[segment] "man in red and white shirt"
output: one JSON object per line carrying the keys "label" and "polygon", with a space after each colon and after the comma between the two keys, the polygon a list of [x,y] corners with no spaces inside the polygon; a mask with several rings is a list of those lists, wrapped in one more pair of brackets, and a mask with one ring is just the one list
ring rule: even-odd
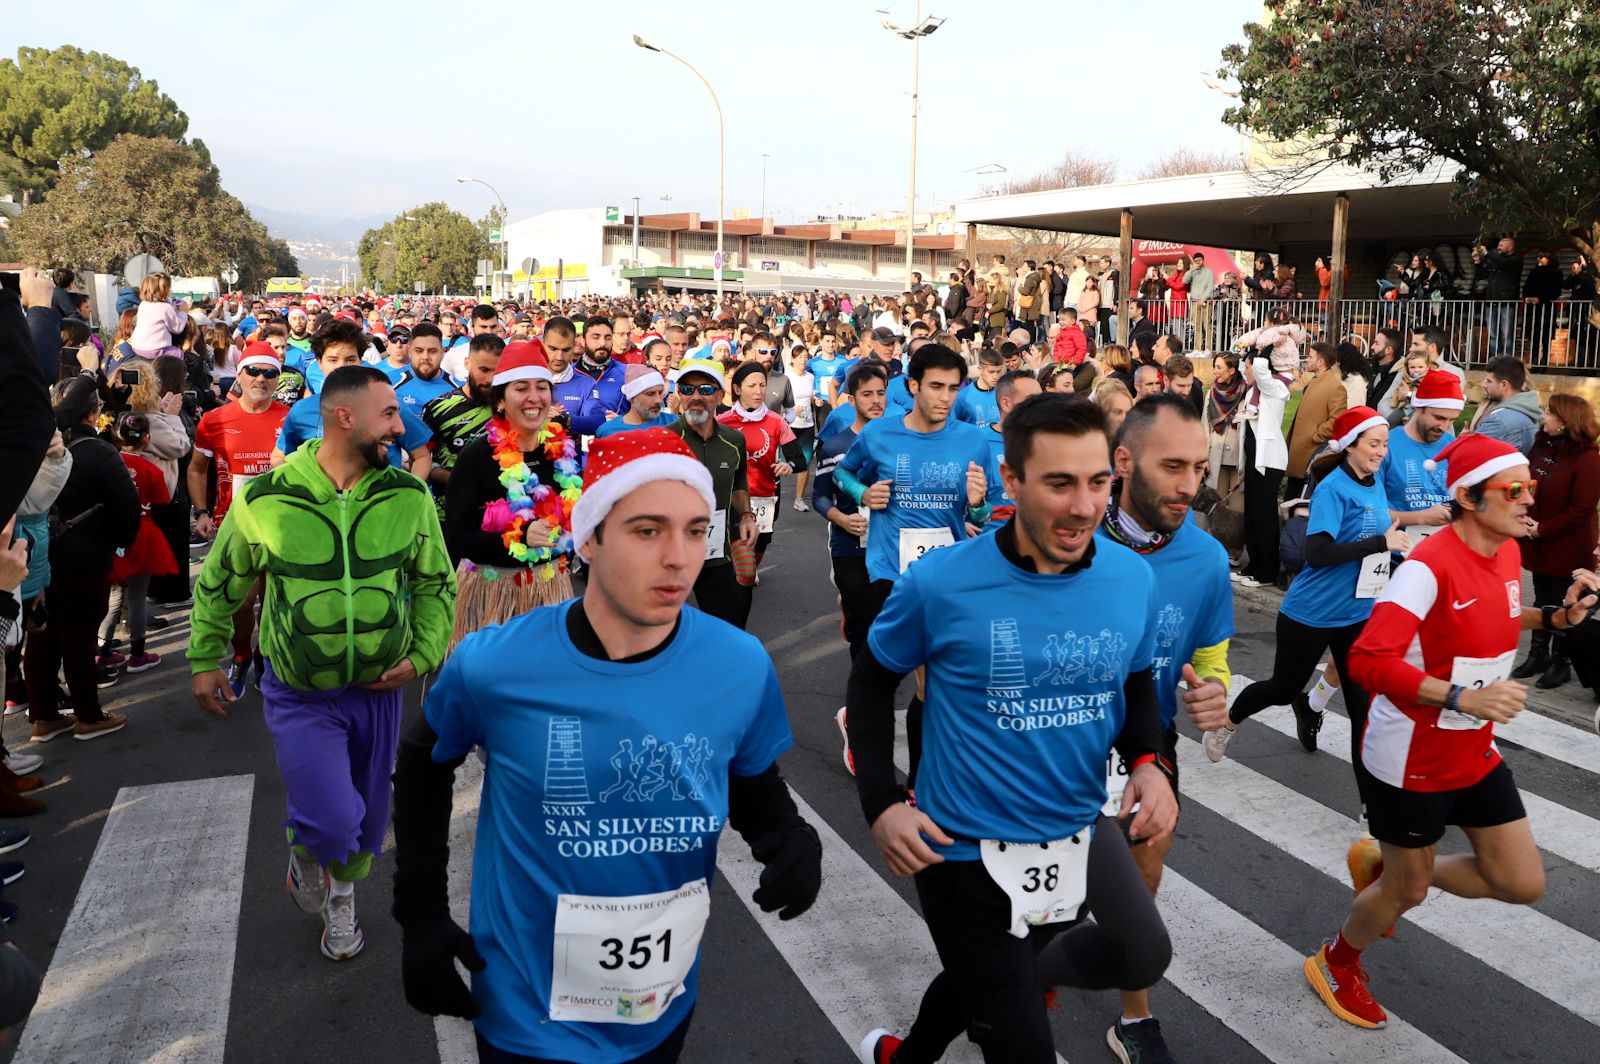
{"label": "man in red and white shirt", "polygon": [[[1515,904],[1531,904],[1544,892],[1544,870],[1512,775],[1493,742],[1493,724],[1510,722],[1525,708],[1526,686],[1510,679],[1520,633],[1524,629],[1566,629],[1582,623],[1600,599],[1600,580],[1591,570],[1576,570],[1562,605],[1536,609],[1522,606],[1520,558],[1514,538],[1522,535],[1535,488],[1526,458],[1507,443],[1473,433],[1455,440],[1426,466],[1444,465],[1453,521],[1417,546],[1395,572],[1349,656],[1351,678],[1373,693],[1360,758],[1374,779],[1367,795],[1368,823],[1380,849],[1378,861],[1360,859],[1361,842],[1352,848],[1350,863],[1358,895],[1340,932],[1303,965],[1309,983],[1337,1017],[1364,1028],[1385,1027],[1387,1015],[1369,992],[1359,954],[1406,911],[1424,902],[1430,886],[1465,898],[1491,898]],[[1449,824],[1462,827],[1474,852],[1436,858],[1435,847]]]}

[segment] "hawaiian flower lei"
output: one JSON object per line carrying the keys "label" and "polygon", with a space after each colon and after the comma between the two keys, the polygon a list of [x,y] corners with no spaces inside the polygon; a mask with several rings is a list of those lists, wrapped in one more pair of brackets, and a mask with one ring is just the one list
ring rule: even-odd
{"label": "hawaiian flower lei", "polygon": [[[506,498],[486,505],[482,526],[483,531],[499,533],[510,557],[529,566],[548,563],[559,554],[564,556],[572,551],[571,516],[582,487],[575,443],[562,425],[549,421],[537,432],[533,450],[540,450],[554,462],[556,487],[542,484],[526,463],[519,431],[500,415],[488,422],[487,433],[493,455],[500,468],[499,480],[506,490]],[[546,546],[529,546],[524,539],[524,527],[536,520],[545,520],[552,528]]]}

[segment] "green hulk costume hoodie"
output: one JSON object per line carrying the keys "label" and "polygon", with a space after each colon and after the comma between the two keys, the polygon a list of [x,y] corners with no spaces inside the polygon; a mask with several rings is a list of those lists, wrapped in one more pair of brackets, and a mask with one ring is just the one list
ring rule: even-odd
{"label": "green hulk costume hoodie", "polygon": [[433,502],[423,483],[395,468],[371,469],[348,491],[340,494],[316,460],[323,441],[314,440],[296,450],[282,466],[254,479],[234,501],[207,558],[196,589],[188,656],[195,674],[215,668],[229,649],[233,615],[259,576],[266,576],[259,640],[261,651],[283,683],[298,689],[322,691],[374,681],[386,670],[409,656],[420,677],[440,667],[453,625],[456,585]]}

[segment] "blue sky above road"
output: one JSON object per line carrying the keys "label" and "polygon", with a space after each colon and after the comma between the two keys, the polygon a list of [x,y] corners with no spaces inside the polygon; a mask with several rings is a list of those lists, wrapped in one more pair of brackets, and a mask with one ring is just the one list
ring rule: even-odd
{"label": "blue sky above road", "polygon": [[[634,32],[684,55],[718,88],[726,120],[728,209],[760,207],[763,152],[768,154],[766,206],[783,222],[823,212],[904,209],[909,142],[911,46],[879,27],[874,0],[817,0],[802,4],[612,0],[568,3],[333,2],[317,5],[197,5],[160,15],[146,5],[96,2],[71,10],[34,4],[6,13],[0,47],[74,45],[115,55],[138,67],[187,110],[191,133],[210,146],[228,189],[249,203],[330,216],[385,214],[439,198],[476,217],[493,202],[488,190],[453,180],[466,173],[495,184],[516,217],[557,207],[640,202],[643,210],[715,210],[714,115],[706,91],[682,65],[632,45]],[[1018,177],[1052,164],[1071,145],[1114,158],[1125,177],[1177,145],[1236,152],[1240,138],[1218,120],[1227,101],[1201,81],[1217,69],[1219,52],[1261,8],[1251,0],[1059,3],[1052,0],[925,0],[924,11],[948,19],[922,48],[919,210],[975,195],[989,178],[966,172],[996,162]],[[914,21],[913,0],[887,4],[896,22]]]}

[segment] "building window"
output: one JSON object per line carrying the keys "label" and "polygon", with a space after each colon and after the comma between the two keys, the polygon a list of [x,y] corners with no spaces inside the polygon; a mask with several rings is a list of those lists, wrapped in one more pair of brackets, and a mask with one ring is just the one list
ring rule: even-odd
{"label": "building window", "polygon": [[866,263],[870,261],[870,245],[839,242],[817,242],[816,247],[816,258],[819,263],[840,262]]}

